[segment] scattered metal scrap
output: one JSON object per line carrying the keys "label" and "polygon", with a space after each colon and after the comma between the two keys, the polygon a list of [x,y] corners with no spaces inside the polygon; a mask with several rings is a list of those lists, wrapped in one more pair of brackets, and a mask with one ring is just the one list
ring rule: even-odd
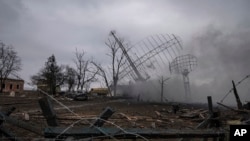
{"label": "scattered metal scrap", "polygon": [[[204,116],[205,120],[196,126],[196,129],[175,129],[155,128],[161,124],[164,125],[168,121],[172,121],[165,114],[164,112],[172,112],[165,110],[154,110],[155,115],[154,117],[142,116],[130,116],[123,113],[116,114],[116,116],[120,116],[125,118],[131,123],[135,123],[135,127],[134,125],[133,128],[123,128],[119,127],[112,122],[107,120],[115,120],[110,118],[115,111],[109,107],[104,110],[95,121],[91,120],[87,121],[89,126],[83,126],[75,127],[71,126],[65,127],[60,125],[52,104],[49,97],[44,97],[39,100],[40,106],[42,110],[45,119],[46,119],[48,127],[42,129],[37,127],[39,126],[15,119],[16,118],[9,117],[10,113],[14,111],[14,107],[6,112],[0,111],[0,125],[4,122],[8,123],[26,130],[36,134],[42,136],[47,139],[58,139],[62,140],[73,139],[93,138],[104,139],[137,139],[140,137],[147,139],[176,138],[182,138],[186,139],[197,138],[211,138],[221,140],[219,141],[225,140],[225,131],[214,128],[215,129],[205,129],[206,127],[210,128],[216,126],[216,122],[218,122],[218,116],[217,112],[213,109],[211,97],[208,97],[208,116]],[[4,137],[12,141],[17,141],[15,134],[12,133],[2,126],[1,125],[0,131]],[[140,120],[152,122],[151,128],[146,128],[140,125],[136,126],[136,121]],[[195,114],[199,114],[207,112],[207,110],[191,110],[188,114],[192,113]],[[105,122],[111,123],[111,124],[116,126],[116,128],[112,127],[105,127]],[[179,115],[181,111],[179,108],[177,111]],[[81,118],[75,120],[83,120]]]}
{"label": "scattered metal scrap", "polygon": [[[89,127],[70,127],[72,128],[64,127],[49,127],[45,128],[44,133],[44,137],[47,138],[54,138],[58,137],[58,135],[65,138],[72,137],[76,139],[83,138],[94,138],[96,137],[100,139],[106,139],[112,137],[118,139],[134,139],[138,138],[139,135],[148,139],[171,138],[217,138],[221,141],[224,140],[225,136],[225,132],[221,130],[213,130],[209,129],[197,130],[190,130],[186,129],[184,130],[162,129],[151,129],[139,128],[125,129],[115,128],[101,127],[111,116],[114,112],[111,108],[107,107],[100,115],[98,119]],[[211,97],[208,97],[209,109],[209,117],[203,122],[196,127],[198,129],[203,128],[210,125],[216,121],[213,119],[217,117],[213,109]],[[122,113],[119,114],[123,116],[129,120],[133,119]],[[161,116],[160,112],[156,111],[155,110],[156,115],[160,117],[162,117]]]}

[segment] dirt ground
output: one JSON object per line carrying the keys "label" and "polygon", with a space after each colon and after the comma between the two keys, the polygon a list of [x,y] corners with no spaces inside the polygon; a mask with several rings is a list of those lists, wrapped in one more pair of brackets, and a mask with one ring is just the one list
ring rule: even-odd
{"label": "dirt ground", "polygon": [[[85,119],[73,125],[75,126],[84,127],[88,127],[94,122],[96,117],[108,106],[116,112],[107,120],[111,123],[105,123],[103,127],[114,127],[118,126],[122,128],[130,128],[153,129],[195,129],[208,115],[208,111],[207,104],[194,104],[172,103],[159,103],[139,102],[133,99],[113,98],[93,97],[86,101],[74,101],[64,97],[56,97],[52,102],[60,126],[67,127],[80,119],[80,117]],[[12,107],[16,108],[14,112],[9,116],[35,126],[43,131],[44,128],[48,126],[40,108],[38,101],[42,96],[41,94],[18,95],[14,97],[2,94],[0,97],[0,107],[2,112]],[[23,129],[4,122],[3,121],[2,127],[12,132],[15,136],[21,140],[44,140],[44,137]],[[230,130],[227,124],[227,120],[237,120],[241,117],[230,111],[224,110],[220,110],[220,127],[226,131]],[[173,111],[173,105],[178,105],[179,109],[176,114]],[[6,138],[2,137],[2,141]],[[170,139],[174,141],[178,139]]]}

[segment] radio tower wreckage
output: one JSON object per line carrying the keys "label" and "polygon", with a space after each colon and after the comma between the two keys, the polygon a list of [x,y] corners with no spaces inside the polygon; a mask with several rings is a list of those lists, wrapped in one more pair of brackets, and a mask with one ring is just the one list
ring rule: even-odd
{"label": "radio tower wreckage", "polygon": [[182,55],[177,57],[171,62],[169,66],[170,72],[175,72],[179,74],[182,74],[183,78],[185,93],[185,100],[190,100],[191,94],[190,84],[189,79],[189,73],[195,69],[197,65],[197,58],[195,56],[188,54],[186,55]]}
{"label": "radio tower wreckage", "polygon": [[122,51],[126,58],[127,61],[128,62],[121,66],[120,79],[124,79],[138,81],[145,81],[149,79],[150,78],[156,78],[157,75],[162,75],[162,76],[167,73],[166,71],[169,66],[168,66],[171,61],[181,53],[182,47],[180,39],[174,35],[170,35],[166,34],[166,35],[161,34],[152,36],[150,36],[144,39],[129,47],[129,49],[125,48],[123,44],[122,44],[117,36],[116,36],[114,31],[110,31],[110,35],[114,37],[115,41],[118,43],[119,47]]}
{"label": "radio tower wreckage", "polygon": [[144,81],[145,80],[142,76],[140,72],[139,72],[137,68],[128,54],[124,46],[123,45],[118,39],[115,35],[115,33],[116,32],[112,31],[110,33],[114,38],[115,40],[118,44],[120,48],[124,54],[126,58],[133,70],[137,76],[139,81]]}

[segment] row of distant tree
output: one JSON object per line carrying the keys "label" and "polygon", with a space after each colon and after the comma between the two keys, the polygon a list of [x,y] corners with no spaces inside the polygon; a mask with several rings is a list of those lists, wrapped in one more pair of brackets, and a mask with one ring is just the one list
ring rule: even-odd
{"label": "row of distant tree", "polygon": [[[74,90],[81,91],[88,86],[93,82],[98,81],[103,81],[106,85],[110,92],[111,92],[110,88],[111,84],[113,89],[113,94],[116,95],[116,89],[119,79],[119,73],[120,75],[122,65],[127,62],[124,56],[124,52],[120,48],[121,43],[124,43],[122,39],[109,38],[105,44],[110,50],[107,54],[111,59],[111,64],[109,69],[111,69],[112,77],[111,79],[107,77],[107,73],[100,63],[99,64],[90,59],[86,59],[84,50],[79,51],[77,48],[75,52],[74,67],[67,65],[58,65],[56,59],[55,55],[52,54],[47,60],[42,68],[36,74],[31,76],[31,81],[33,85],[42,86],[46,86],[46,91],[52,95],[57,93],[57,90],[61,88],[62,86],[67,87],[68,91],[72,91]],[[17,54],[17,53],[12,46],[4,44],[3,42],[0,42],[0,81],[1,87],[4,82],[9,76],[11,74],[15,74],[21,70],[21,58]],[[96,79],[100,77],[102,79]],[[2,92],[2,86],[1,89]]]}
{"label": "row of distant tree", "polygon": [[58,65],[56,59],[57,58],[53,55],[50,56],[45,63],[44,67],[36,74],[31,77],[32,84],[39,86],[45,86],[46,90],[51,94],[56,94],[57,90],[61,88],[63,86],[67,86],[68,91],[76,90],[79,91],[83,91],[84,87],[90,83],[96,81],[96,75],[97,75],[99,71],[93,64],[90,60],[85,60],[84,56],[85,52],[84,51],[80,52],[79,53],[76,49],[75,56],[76,59],[74,61],[75,67],[72,67],[68,65]]}

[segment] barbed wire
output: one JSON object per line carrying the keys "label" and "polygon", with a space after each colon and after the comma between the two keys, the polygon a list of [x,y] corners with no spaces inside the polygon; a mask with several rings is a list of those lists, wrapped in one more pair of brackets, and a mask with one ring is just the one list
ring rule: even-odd
{"label": "barbed wire", "polygon": [[[237,87],[239,85],[248,78],[250,77],[250,74],[246,76],[234,85]],[[223,102],[228,95],[233,91],[233,88],[231,88],[227,94],[226,92],[226,94],[222,99],[220,102],[223,103]]]}
{"label": "barbed wire", "polygon": [[[46,92],[38,88],[36,89],[41,92],[60,105],[71,113],[81,119],[77,120],[79,121],[74,122],[71,124],[60,133],[56,138],[57,140],[61,136],[71,128],[74,127],[75,124],[79,123],[79,122],[84,120],[85,121],[93,127],[105,135],[111,138],[112,139],[117,140],[117,139],[113,137],[114,136],[108,134],[100,128],[96,126],[95,126],[90,122],[87,120],[92,119],[101,120],[114,126],[123,132],[127,134],[133,135],[138,137],[146,141],[150,141],[148,139],[138,134],[134,133],[128,132],[118,125],[112,122],[102,119],[98,117],[99,118],[84,118],[78,114],[76,113],[68,107]],[[30,83],[26,83],[30,86],[33,87]],[[17,75],[15,75],[19,78],[21,78]]]}
{"label": "barbed wire", "polygon": [[[60,133],[56,138],[57,139],[61,136],[76,124],[83,120],[87,121],[90,125],[98,130],[105,135],[111,138],[112,139],[117,140],[117,139],[110,135],[109,135],[100,128],[96,126],[94,126],[90,121],[89,123],[88,119],[94,119],[98,120],[97,119],[105,122],[110,124],[114,126],[123,132],[127,134],[133,135],[141,138],[146,141],[148,141],[148,139],[138,134],[125,131],[122,127],[119,126],[112,122],[102,119],[98,117],[99,118],[84,118],[82,117],[78,114],[73,111],[68,107],[46,92],[38,88],[36,89],[41,92],[50,98],[63,107],[71,113],[81,119],[77,120],[79,121],[74,122],[71,124]],[[12,74],[14,75],[18,78],[21,79],[17,74]],[[30,86],[33,87],[30,83],[26,83]]]}
{"label": "barbed wire", "polygon": [[[127,134],[128,134],[140,137],[141,138],[144,140],[148,141],[148,139],[138,134],[134,133],[128,132],[121,127],[116,124],[114,124],[114,123],[107,120],[102,119],[100,118],[95,117],[91,118],[83,118],[76,121],[70,125],[62,132],[61,133],[61,134],[57,136],[59,136],[63,135],[66,131],[73,127],[74,127],[74,125],[84,120],[98,120],[105,121],[105,122],[110,124],[114,126],[123,132]],[[95,126],[91,123],[90,123],[92,128],[93,127],[94,127],[99,129],[103,131],[100,127]]]}

